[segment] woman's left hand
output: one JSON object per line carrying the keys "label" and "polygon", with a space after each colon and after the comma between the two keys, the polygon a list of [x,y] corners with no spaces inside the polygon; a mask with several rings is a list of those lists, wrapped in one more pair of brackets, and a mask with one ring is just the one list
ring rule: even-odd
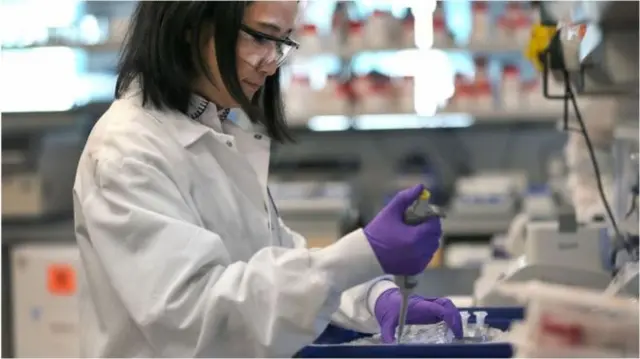
{"label": "woman's left hand", "polygon": [[[433,324],[444,321],[452,331],[456,338],[462,338],[462,323],[459,311],[455,305],[448,299],[444,298],[426,298],[416,295],[412,295],[409,299],[408,306],[407,319],[405,324],[409,325],[424,324]],[[395,342],[396,333],[399,320],[402,296],[398,288],[392,288],[383,292],[378,298],[375,305],[375,316],[380,326],[382,339],[384,343],[391,343]]]}

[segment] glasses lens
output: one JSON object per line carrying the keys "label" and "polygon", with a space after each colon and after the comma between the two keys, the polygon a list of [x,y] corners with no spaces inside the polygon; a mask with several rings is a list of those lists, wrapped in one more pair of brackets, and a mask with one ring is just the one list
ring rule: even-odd
{"label": "glasses lens", "polygon": [[279,65],[283,64],[288,57],[293,51],[293,46],[288,45],[283,43],[278,43],[276,50],[277,56],[277,64]]}

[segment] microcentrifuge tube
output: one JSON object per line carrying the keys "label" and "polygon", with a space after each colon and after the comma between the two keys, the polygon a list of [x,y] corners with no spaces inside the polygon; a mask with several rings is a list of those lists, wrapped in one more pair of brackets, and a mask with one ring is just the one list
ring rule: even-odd
{"label": "microcentrifuge tube", "polygon": [[478,336],[484,336],[486,333],[485,320],[487,316],[488,313],[485,311],[475,311],[474,314],[476,318],[476,331],[475,335]]}
{"label": "microcentrifuge tube", "polygon": [[465,336],[466,336],[468,323],[470,317],[470,313],[467,311],[461,311],[460,314],[462,322],[462,327],[464,335]]}

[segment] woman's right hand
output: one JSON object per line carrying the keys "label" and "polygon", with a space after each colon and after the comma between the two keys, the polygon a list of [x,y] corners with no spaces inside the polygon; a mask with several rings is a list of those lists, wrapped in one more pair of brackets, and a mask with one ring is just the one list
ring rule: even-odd
{"label": "woman's right hand", "polygon": [[363,230],[384,272],[388,274],[406,276],[418,274],[424,270],[438,249],[442,232],[440,218],[434,217],[421,224],[413,226],[404,223],[404,213],[419,197],[424,188],[422,184],[412,188],[401,191],[386,205]]}

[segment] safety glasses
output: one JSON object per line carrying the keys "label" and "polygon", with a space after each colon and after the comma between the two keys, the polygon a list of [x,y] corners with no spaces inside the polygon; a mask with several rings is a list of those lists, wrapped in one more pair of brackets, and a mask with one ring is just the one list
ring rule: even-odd
{"label": "safety glasses", "polygon": [[256,65],[260,62],[266,62],[270,63],[275,62],[278,66],[282,65],[291,53],[301,47],[297,42],[288,38],[279,38],[253,29],[243,24],[240,29],[244,39],[248,41],[245,46],[247,46],[242,53],[246,56],[248,60]]}

